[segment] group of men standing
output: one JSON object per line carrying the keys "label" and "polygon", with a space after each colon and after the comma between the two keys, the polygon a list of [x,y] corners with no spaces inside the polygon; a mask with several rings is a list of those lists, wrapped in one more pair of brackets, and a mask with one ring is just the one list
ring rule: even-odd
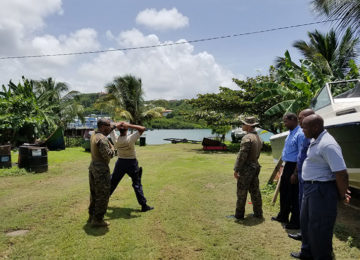
{"label": "group of men standing", "polygon": [[[98,129],[91,137],[90,141],[91,149],[91,162],[89,168],[90,198],[89,213],[88,223],[95,227],[101,227],[110,225],[104,218],[110,197],[125,174],[127,173],[132,180],[133,186],[138,202],[142,207],[141,211],[145,212],[153,209],[153,207],[149,206],[143,192],[141,181],[142,173],[142,168],[138,166],[138,162],[136,158],[135,144],[145,130],[145,127],[124,122],[120,122],[115,124],[105,119],[99,119],[97,123]],[[112,175],[110,175],[109,163],[111,158],[115,156],[116,149],[118,158]],[[129,127],[137,131],[129,135],[127,134]],[[119,130],[121,136],[116,135],[115,129]],[[110,133],[113,145],[107,137]]]}
{"label": "group of men standing", "polygon": [[[307,109],[300,112],[298,117],[292,113],[286,114],[283,118],[284,125],[289,129],[282,155],[282,159],[285,163],[280,182],[280,212],[272,220],[284,223],[287,229],[301,229],[301,233],[293,235],[289,233],[289,237],[302,241],[301,251],[291,253],[292,257],[300,259],[332,259],[332,236],[337,213],[337,203],[339,199],[348,203],[350,199],[348,188],[348,175],[340,147],[333,137],[324,128],[324,120],[311,109]],[[100,119],[98,123],[98,130],[91,137],[91,162],[89,168],[90,196],[89,215],[89,223],[95,227],[109,225],[104,219],[109,199],[126,172],[131,177],[138,202],[142,207],[143,212],[154,209],[148,205],[141,185],[142,168],[138,166],[135,150],[135,143],[145,130],[145,127],[124,122],[113,124],[108,120]],[[254,212],[253,216],[257,218],[263,218],[262,203],[258,177],[261,167],[258,161],[262,146],[262,142],[254,129],[257,124],[255,117],[246,117],[242,122],[242,129],[248,133],[242,138],[239,152],[234,167],[234,176],[237,180],[237,198],[236,209],[234,217],[238,220],[244,219],[245,208],[248,192],[250,192]],[[116,148],[118,158],[112,175],[110,175],[109,161],[115,154]],[[130,127],[137,131],[129,135],[127,133]],[[114,147],[107,137],[109,133],[114,144]],[[119,137],[115,132],[116,127],[121,132]]]}
{"label": "group of men standing", "polygon": [[[290,239],[302,240],[301,251],[291,253],[292,257],[299,259],[332,259],[332,244],[333,230],[337,213],[337,201],[341,200],[348,203],[350,199],[348,188],[348,176],[341,149],[337,142],[324,128],[324,120],[311,109],[305,109],[299,113],[299,117],[292,113],[286,114],[283,118],[284,125],[289,129],[289,134],[286,139],[282,155],[282,159],[285,163],[280,181],[280,212],[271,220],[283,223],[286,229],[301,229],[301,233],[289,234]],[[234,168],[234,176],[237,180],[237,203],[234,217],[238,220],[244,219],[247,192],[250,192],[253,205],[254,217],[263,218],[262,211],[262,203],[258,178],[260,167],[258,160],[261,148],[261,142],[254,128],[257,124],[254,117],[248,117],[243,120],[243,130],[248,132],[242,139],[239,153]]]}

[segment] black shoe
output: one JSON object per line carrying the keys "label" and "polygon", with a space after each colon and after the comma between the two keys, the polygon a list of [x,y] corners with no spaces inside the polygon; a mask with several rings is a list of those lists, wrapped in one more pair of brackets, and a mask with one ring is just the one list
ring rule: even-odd
{"label": "black shoe", "polygon": [[278,217],[272,217],[271,220],[273,221],[277,221],[281,223],[288,223],[288,220],[283,219]]}
{"label": "black shoe", "polygon": [[263,215],[261,214],[251,214],[251,216],[255,218],[264,219]]}
{"label": "black shoe", "polygon": [[290,233],[289,232],[288,237],[293,239],[296,240],[301,241],[302,240],[302,236],[301,233],[292,234]]}
{"label": "black shoe", "polygon": [[300,229],[300,226],[297,224],[289,223],[285,225],[285,228],[288,229],[297,230],[295,229]]}
{"label": "black shoe", "polygon": [[142,206],[142,207],[141,211],[144,212],[146,212],[154,209],[155,208],[147,205],[146,205]]}
{"label": "black shoe", "polygon": [[304,256],[301,252],[293,252],[289,255],[292,257],[297,259],[308,260],[312,260],[313,258],[308,256]]}

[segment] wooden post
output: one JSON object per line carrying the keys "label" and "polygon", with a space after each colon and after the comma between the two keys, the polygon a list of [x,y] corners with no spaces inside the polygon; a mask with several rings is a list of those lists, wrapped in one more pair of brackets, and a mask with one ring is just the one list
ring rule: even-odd
{"label": "wooden post", "polygon": [[273,181],[277,173],[278,173],[283,162],[282,159],[282,157],[280,157],[277,164],[274,169],[272,174],[269,179],[268,184],[272,184]]}

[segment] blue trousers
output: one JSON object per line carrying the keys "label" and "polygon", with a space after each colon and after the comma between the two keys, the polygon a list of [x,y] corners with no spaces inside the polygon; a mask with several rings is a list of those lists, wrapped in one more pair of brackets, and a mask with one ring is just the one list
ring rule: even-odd
{"label": "blue trousers", "polygon": [[123,159],[119,158],[116,163],[115,166],[114,170],[111,176],[111,180],[110,195],[113,193],[119,183],[126,173],[129,175],[132,180],[132,186],[135,192],[137,200],[140,205],[145,206],[147,201],[144,195],[142,186],[141,182],[142,170],[143,169],[138,167],[138,163],[137,159]]}
{"label": "blue trousers", "polygon": [[338,196],[336,182],[332,182],[314,183],[313,184],[304,182],[304,192],[301,209],[301,226],[302,240],[301,253],[305,256],[312,257],[315,259],[332,259],[332,244],[333,230],[337,213],[337,200]]}

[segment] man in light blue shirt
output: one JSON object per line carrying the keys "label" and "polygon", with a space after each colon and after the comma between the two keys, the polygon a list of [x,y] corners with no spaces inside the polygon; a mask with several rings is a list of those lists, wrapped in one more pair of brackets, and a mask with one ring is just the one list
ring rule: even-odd
{"label": "man in light blue shirt", "polygon": [[[283,117],[283,121],[285,125],[290,131],[288,136],[287,136],[282,154],[282,159],[285,163],[282,175],[280,181],[280,211],[276,217],[272,217],[272,220],[277,221],[282,223],[286,223],[285,228],[290,229],[299,229],[300,225],[299,220],[299,203],[298,198],[299,188],[297,182],[297,174],[295,171],[297,163],[297,158],[302,145],[304,139],[304,135],[301,128],[298,124],[298,119],[296,115],[297,114],[289,113]],[[289,223],[289,216],[291,212],[291,217]]]}
{"label": "man in light blue shirt", "polygon": [[348,183],[348,176],[345,164],[340,147],[335,140],[324,128],[324,123],[322,118],[318,115],[314,114],[305,118],[303,122],[303,129],[304,133],[307,138],[313,138],[308,148],[307,157],[304,162],[302,170],[302,177],[304,181],[304,191],[301,212],[301,222],[302,242],[301,251],[297,253],[291,253],[292,257],[300,259],[332,259],[332,242],[333,230],[336,218],[337,210],[337,200],[339,199],[349,203],[350,197],[347,193]]}

